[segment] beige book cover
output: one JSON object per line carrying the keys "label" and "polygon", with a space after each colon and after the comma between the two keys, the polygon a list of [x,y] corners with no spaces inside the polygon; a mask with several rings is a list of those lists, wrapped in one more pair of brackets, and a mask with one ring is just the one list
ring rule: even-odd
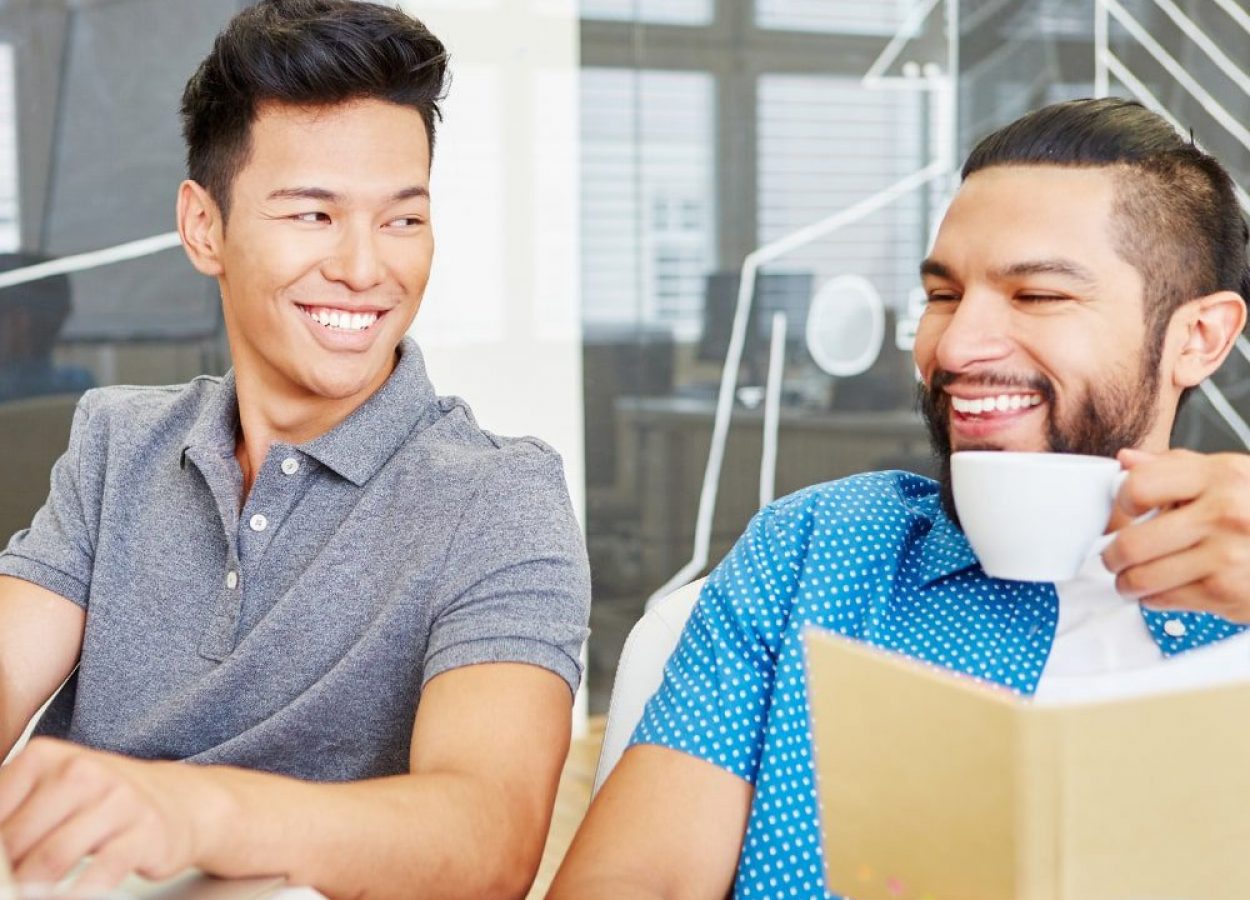
{"label": "beige book cover", "polygon": [[812,628],[807,633],[809,696],[828,885],[836,893],[861,900],[1243,900],[1250,897],[1250,682],[1093,702],[1038,705],[989,684]]}

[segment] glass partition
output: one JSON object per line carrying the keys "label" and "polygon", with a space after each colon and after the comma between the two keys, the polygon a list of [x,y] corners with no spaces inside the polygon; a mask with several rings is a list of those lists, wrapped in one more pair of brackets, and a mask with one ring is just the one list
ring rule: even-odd
{"label": "glass partition", "polygon": [[[1056,100],[1093,95],[1098,85],[1098,17],[1108,15],[1102,0],[893,0],[871,4],[823,0],[715,0],[702,18],[661,20],[647,2],[618,3],[609,22],[601,0],[582,0],[582,204],[584,351],[589,543],[595,590],[590,653],[592,710],[604,710],[620,646],[650,597],[714,566],[764,501],[811,484],[867,470],[894,468],[933,473],[928,443],[914,406],[916,374],[909,354],[921,300],[917,270],[957,176],[957,165],[977,139],[1029,110]],[[1225,0],[1116,3],[1107,28],[1108,90],[1165,108],[1244,179],[1248,175],[1247,78],[1239,66],[1250,48],[1250,16]],[[1243,449],[1250,444],[1250,344],[1242,343],[1205,393],[1193,396],[1177,428],[1177,444],[1203,449]],[[734,341],[742,269],[751,260],[763,263]],[[770,373],[779,402],[776,431],[769,434],[764,410]],[[1223,116],[1186,85],[1189,79],[1221,104]],[[696,533],[709,549],[698,555]]]}

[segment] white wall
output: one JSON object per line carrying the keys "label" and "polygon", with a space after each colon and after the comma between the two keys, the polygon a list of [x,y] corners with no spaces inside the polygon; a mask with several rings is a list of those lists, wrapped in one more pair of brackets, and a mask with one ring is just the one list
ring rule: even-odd
{"label": "white wall", "polygon": [[412,333],[422,345],[437,391],[466,398],[483,426],[501,434],[533,434],[552,444],[562,454],[576,511],[584,515],[584,480],[578,226],[578,18],[575,0],[405,0],[404,9],[423,20],[450,49],[452,80],[436,145],[431,189],[436,247],[433,276]]}
{"label": "white wall", "polygon": [[[562,454],[574,508],[583,524],[585,510],[579,268],[578,66],[579,26],[576,0],[404,0],[403,7],[426,23],[450,50],[452,81],[436,143],[431,191],[436,247],[432,278],[412,331],[422,347],[438,393],[464,396],[483,427],[500,434],[535,434]],[[586,734],[587,694],[584,681],[574,710],[574,736]]]}

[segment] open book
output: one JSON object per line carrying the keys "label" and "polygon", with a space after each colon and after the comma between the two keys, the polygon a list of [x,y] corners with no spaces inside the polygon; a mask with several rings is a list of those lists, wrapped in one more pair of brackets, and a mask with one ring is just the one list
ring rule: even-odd
{"label": "open book", "polygon": [[1244,900],[1250,897],[1250,682],[1197,687],[1177,668],[1176,689],[1160,692],[1160,668],[1141,678],[1125,677],[1114,697],[1105,690],[1099,700],[1035,704],[1008,691],[813,628],[806,634],[812,729],[829,889],[858,900]]}

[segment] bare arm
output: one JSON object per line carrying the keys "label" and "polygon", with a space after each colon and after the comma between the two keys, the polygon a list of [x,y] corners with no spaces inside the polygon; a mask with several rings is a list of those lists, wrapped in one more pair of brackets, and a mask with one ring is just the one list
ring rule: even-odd
{"label": "bare arm", "polygon": [[573,900],[590,897],[606,900],[724,898],[731,890],[745,833],[753,791],[749,783],[707,762],[680,752],[659,746],[641,745],[629,748],[594,801],[552,886],[549,900]]}
{"label": "bare arm", "polygon": [[79,883],[85,893],[107,889],[131,871],[162,878],[192,864],[221,875],[285,874],[292,883],[310,885],[333,897],[513,897],[525,894],[539,864],[570,732],[571,699],[565,681],[544,669],[518,664],[488,664],[452,670],[431,680],[422,696],[413,733],[410,774],[345,784],[316,784],[240,769],[138,761],[54,741],[34,742],[0,777],[0,835],[13,858],[18,879],[35,882],[58,877],[88,852],[96,858]]}
{"label": "bare arm", "polygon": [[21,735],[27,723],[72,671],[78,660],[85,626],[85,612],[72,602],[35,584],[8,576],[0,576],[0,761],[5,757]]}

